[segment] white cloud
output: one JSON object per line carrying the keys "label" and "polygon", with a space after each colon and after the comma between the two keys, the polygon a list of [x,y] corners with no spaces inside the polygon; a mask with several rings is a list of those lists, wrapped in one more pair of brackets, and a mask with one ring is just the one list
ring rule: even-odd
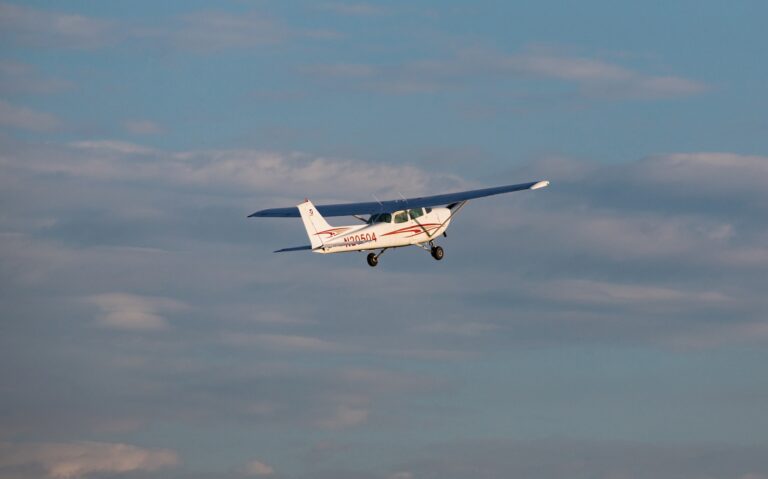
{"label": "white cloud", "polygon": [[102,311],[97,319],[100,324],[108,328],[127,330],[146,331],[167,329],[168,325],[167,319],[159,313],[183,311],[187,306],[177,301],[166,298],[142,296],[124,293],[107,293],[89,297],[88,302],[97,306]]}
{"label": "white cloud", "polygon": [[659,97],[688,95],[703,92],[707,87],[701,83],[674,76],[656,76],[639,73],[604,61],[587,58],[560,56],[546,53],[531,52],[520,55],[507,56],[498,59],[498,66],[529,74],[577,82],[590,93],[603,96],[640,96]]}
{"label": "white cloud", "polygon": [[695,328],[670,334],[660,339],[660,343],[674,349],[687,350],[700,350],[711,349],[727,345],[739,345],[762,344],[768,340],[768,319],[745,322],[741,321],[735,324],[715,324],[700,328]]}
{"label": "white cloud", "polygon": [[575,280],[558,280],[548,283],[541,283],[539,293],[552,300],[586,302],[590,303],[621,304],[678,303],[717,303],[732,300],[724,294],[714,291],[685,291],[673,288],[635,284],[622,284],[615,282],[606,282],[577,279]]}
{"label": "white cloud", "polygon": [[748,192],[757,193],[768,197],[765,185],[768,180],[768,156],[744,155],[725,152],[688,152],[652,156],[634,165],[632,173],[637,175],[636,179],[668,187],[679,186],[689,188],[698,185],[701,191],[695,194],[721,195]]}
{"label": "white cloud", "polygon": [[237,14],[218,11],[201,11],[184,15],[179,18],[179,25],[166,32],[155,33],[154,36],[167,37],[176,47],[201,52],[213,52],[226,49],[253,48],[278,45],[295,38],[306,38],[321,39],[336,38],[338,34],[331,31],[293,28],[261,12],[253,11]]}
{"label": "white cloud", "polygon": [[327,2],[329,3],[323,3],[320,7],[321,9],[333,12],[341,15],[360,16],[377,16],[386,13],[384,9],[377,5],[366,3]]}
{"label": "white cloud", "polygon": [[546,50],[527,50],[520,53],[506,54],[484,49],[464,49],[456,52],[452,59],[431,59],[391,65],[349,64],[326,64],[305,67],[302,71],[321,77],[357,81],[363,88],[394,93],[409,93],[434,92],[468,84],[480,77],[502,78],[530,76],[560,80],[576,84],[584,95],[593,97],[616,98],[658,98],[684,96],[700,93],[708,89],[705,84],[677,76],[644,74],[600,59],[562,55]]}
{"label": "white cloud", "polygon": [[230,150],[183,152],[163,152],[131,143],[107,140],[74,142],[66,159],[61,156],[62,152],[36,155],[28,161],[22,161],[10,155],[0,157],[0,165],[53,174],[61,174],[92,179],[98,181],[139,181],[192,186],[281,196],[294,204],[306,196],[322,197],[326,200],[348,200],[373,201],[372,193],[378,194],[380,199],[397,198],[401,193],[408,196],[460,188],[468,184],[456,176],[444,173],[427,172],[409,165],[395,165],[310,156],[299,153],[283,153],[252,150]]}
{"label": "white cloud", "polygon": [[0,3],[0,30],[14,42],[28,45],[50,47],[92,48],[102,46],[109,42],[111,33],[114,29],[114,25],[107,21],[75,14],[55,12],[7,3]]}
{"label": "white cloud", "polygon": [[21,63],[5,61],[0,61],[0,91],[7,92],[18,92],[49,93],[56,92],[67,88],[71,86],[68,82],[56,79],[42,78],[38,73],[35,68],[29,65]]}
{"label": "white cloud", "polygon": [[222,337],[223,341],[229,344],[255,346],[279,351],[294,352],[337,353],[349,352],[353,349],[345,345],[313,337],[296,335],[274,334],[260,334],[238,333],[225,333]]}
{"label": "white cloud", "polygon": [[270,466],[263,462],[258,460],[252,460],[246,465],[245,469],[245,473],[250,476],[269,476],[274,474],[274,470],[272,466]]}
{"label": "white cloud", "polygon": [[130,133],[137,135],[156,135],[164,132],[164,128],[157,123],[149,120],[132,120],[124,122],[124,128]]}
{"label": "white cloud", "polygon": [[340,429],[344,429],[360,425],[367,421],[369,414],[368,408],[355,404],[339,404],[336,408],[333,414],[317,421],[317,425],[322,428],[335,430]]}
{"label": "white cloud", "polygon": [[55,479],[73,479],[86,477],[93,474],[117,474],[138,471],[151,472],[180,464],[176,452],[164,449],[148,449],[126,444],[97,442],[70,442],[68,443],[52,443],[21,445],[9,444],[0,444],[0,467],[35,465],[42,467],[47,477]]}
{"label": "white cloud", "polygon": [[95,151],[97,154],[108,155],[115,154],[146,155],[158,152],[156,150],[132,143],[128,142],[109,140],[84,140],[71,143],[71,146],[78,149]]}
{"label": "white cloud", "polygon": [[249,47],[272,45],[285,41],[290,35],[288,28],[275,20],[261,14],[253,12],[246,14],[238,15],[221,12],[198,12],[182,16],[182,27],[174,34],[174,40],[179,46],[195,50],[215,50],[227,48]]}
{"label": "white cloud", "polygon": [[60,125],[60,121],[52,114],[41,112],[25,107],[13,105],[3,100],[0,100],[0,125],[13,128],[36,131],[46,131],[55,129]]}

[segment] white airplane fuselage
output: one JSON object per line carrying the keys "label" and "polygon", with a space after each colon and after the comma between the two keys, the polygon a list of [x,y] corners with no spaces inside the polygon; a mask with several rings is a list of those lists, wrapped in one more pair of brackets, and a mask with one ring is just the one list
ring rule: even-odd
{"label": "white airplane fuselage", "polygon": [[326,254],[353,251],[360,251],[393,248],[428,243],[445,232],[451,221],[451,210],[444,207],[437,207],[413,220],[409,215],[407,220],[398,222],[398,216],[397,212],[391,214],[391,222],[378,222],[356,225],[333,227],[320,230],[313,234],[323,243],[321,247],[312,249],[314,252]]}

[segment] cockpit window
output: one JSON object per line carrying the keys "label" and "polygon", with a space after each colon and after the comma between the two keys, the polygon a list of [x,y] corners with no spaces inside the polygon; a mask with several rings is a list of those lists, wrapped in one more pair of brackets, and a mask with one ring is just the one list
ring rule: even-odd
{"label": "cockpit window", "polygon": [[409,213],[410,219],[415,219],[421,217],[424,213],[422,208],[417,208],[409,210]]}
{"label": "cockpit window", "polygon": [[396,212],[394,215],[394,222],[397,223],[403,223],[408,221],[408,215],[406,211],[399,211],[401,212]]}
{"label": "cockpit window", "polygon": [[368,221],[369,224],[378,223],[390,223],[391,221],[391,214],[389,213],[382,213],[378,214],[375,214],[370,217]]}

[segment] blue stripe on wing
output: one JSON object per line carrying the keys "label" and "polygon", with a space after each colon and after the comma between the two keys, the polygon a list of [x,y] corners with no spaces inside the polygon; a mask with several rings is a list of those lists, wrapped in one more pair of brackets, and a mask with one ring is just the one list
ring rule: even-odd
{"label": "blue stripe on wing", "polygon": [[306,246],[302,246],[285,248],[274,251],[274,253],[283,252],[299,251],[306,250],[310,250],[313,248],[309,245],[304,245]]}
{"label": "blue stripe on wing", "polygon": [[[366,215],[384,212],[391,212],[404,209],[423,207],[440,206],[467,200],[516,191],[532,189],[547,186],[548,182],[538,181],[519,184],[501,186],[439,195],[375,202],[316,205],[318,212],[325,217],[338,216]],[[285,208],[275,208],[260,210],[248,216],[250,217],[300,217],[297,207],[287,207]]]}

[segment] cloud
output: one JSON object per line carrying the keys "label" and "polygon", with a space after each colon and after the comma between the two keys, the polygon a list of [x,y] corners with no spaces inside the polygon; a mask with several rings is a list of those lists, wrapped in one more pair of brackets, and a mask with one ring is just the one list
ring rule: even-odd
{"label": "cloud", "polygon": [[355,404],[339,404],[332,415],[321,419],[317,421],[317,425],[321,428],[335,430],[344,429],[360,425],[366,422],[369,416],[369,412],[368,408]]}
{"label": "cloud", "polygon": [[213,51],[228,48],[256,47],[281,43],[290,36],[290,30],[284,25],[262,14],[253,12],[242,15],[238,15],[221,12],[198,12],[185,15],[181,18],[182,25],[174,35],[174,40],[179,46],[195,50]]}
{"label": "cloud", "polygon": [[229,49],[255,48],[279,45],[296,38],[327,39],[335,38],[339,35],[332,31],[293,28],[279,20],[260,12],[252,11],[236,14],[218,11],[201,11],[183,15],[177,19],[177,25],[161,32],[148,32],[145,36],[166,39],[179,48],[206,53]]}
{"label": "cloud", "polygon": [[451,188],[456,190],[467,183],[456,176],[445,173],[434,174],[409,165],[394,165],[312,156],[301,153],[286,153],[251,150],[226,150],[165,152],[126,142],[100,140],[96,141],[81,141],[71,144],[65,161],[60,150],[56,155],[37,155],[32,162],[21,162],[9,156],[0,156],[0,165],[46,174],[59,174],[101,182],[118,181],[148,182],[157,184],[201,187],[232,191],[276,194],[293,202],[308,196],[331,198],[357,198],[362,201],[372,201],[371,193],[399,198],[399,194],[412,195]]}
{"label": "cloud", "polygon": [[13,105],[3,100],[0,100],[0,126],[8,127],[25,130],[38,131],[47,131],[55,129],[60,125],[60,121],[52,114],[41,112],[25,107]]}
{"label": "cloud", "polygon": [[0,468],[10,468],[14,466],[34,465],[42,468],[46,477],[57,479],[71,479],[82,478],[95,474],[118,474],[139,471],[151,472],[178,465],[180,460],[175,452],[165,449],[147,449],[127,444],[98,442],[69,442],[67,443],[18,444],[0,444]]}
{"label": "cloud", "polygon": [[637,98],[666,98],[693,95],[706,91],[709,87],[702,83],[677,76],[644,74],[600,59],[562,55],[549,50],[528,49],[519,53],[507,54],[484,49],[464,49],[457,51],[450,59],[429,59],[392,65],[353,64],[343,63],[306,66],[301,71],[307,74],[329,79],[354,81],[366,89],[392,93],[431,93],[472,85],[481,78],[494,80],[531,77],[556,80],[576,85],[583,96],[612,99]]}
{"label": "cloud", "polygon": [[89,297],[87,301],[95,305],[101,310],[101,315],[97,319],[98,323],[109,328],[122,330],[149,331],[167,329],[168,325],[167,319],[158,313],[165,312],[174,312],[186,310],[187,306],[180,302],[166,298],[142,296],[124,293],[107,293]]}
{"label": "cloud", "polygon": [[227,343],[235,345],[243,345],[254,346],[279,351],[289,352],[320,353],[341,353],[354,351],[350,347],[340,344],[313,337],[293,335],[275,334],[260,334],[234,333],[230,332],[223,335],[223,340]]}
{"label": "cloud", "polygon": [[[292,27],[277,19],[258,11],[235,13],[220,11],[195,11],[165,20],[162,27],[145,24],[138,25],[128,22],[24,6],[0,1],[0,37],[11,43],[23,46],[51,48],[94,49],[126,41],[146,41],[153,45],[161,45],[201,53],[217,52],[222,50],[272,47],[297,39],[325,40],[339,38],[339,33],[331,30]],[[366,7],[347,7],[349,14],[356,11],[358,15],[366,14]],[[343,7],[339,6],[336,10],[340,12]]]}
{"label": "cloud", "polygon": [[464,478],[482,471],[482,477],[493,478],[523,477],[534,479],[546,479],[556,477],[584,477],[610,479],[617,478],[647,479],[663,477],[673,477],[681,479],[762,477],[768,467],[764,447],[744,447],[701,444],[650,444],[627,441],[549,440],[484,440],[480,439],[436,446],[410,454],[417,457],[401,466],[415,477],[439,477],[447,479]]}
{"label": "cloud", "polygon": [[[272,247],[304,240],[300,222],[253,222],[244,217],[255,208],[286,205],[309,194],[336,200],[367,199],[370,188],[402,189],[401,176],[418,192],[430,193],[474,183],[414,167],[253,150],[165,151],[131,143],[91,141],[65,145],[1,145],[0,201],[7,206],[0,220],[0,293],[10,334],[0,336],[0,376],[13,378],[0,397],[3,408],[15,411],[0,426],[5,437],[86,437],[93,434],[153,435],[157,427],[180,432],[179,447],[189,447],[183,435],[216,443],[202,432],[222,425],[276,439],[274,448],[286,447],[285,437],[329,435],[351,444],[349,451],[314,466],[348,465],[345,458],[365,448],[354,439],[372,434],[385,439],[435,427],[439,434],[472,422],[481,432],[497,414],[511,414],[523,435],[537,420],[576,410],[583,419],[547,430],[587,435],[636,426],[634,419],[595,430],[592,413],[609,422],[615,417],[585,399],[601,395],[622,414],[636,403],[615,388],[643,388],[645,409],[663,403],[667,409],[643,423],[647,430],[686,438],[694,434],[727,441],[746,429],[747,441],[760,436],[762,422],[749,431],[745,417],[760,417],[764,392],[744,375],[713,383],[710,376],[690,377],[664,368],[669,355],[697,370],[690,360],[727,357],[733,348],[757,350],[767,342],[764,289],[766,225],[759,213],[765,194],[764,157],[710,152],[660,154],[618,165],[549,158],[493,175],[501,183],[549,177],[551,188],[471,202],[442,242],[450,255],[440,264],[416,248],[394,252],[378,271],[365,266],[363,255],[271,255]],[[508,454],[525,461],[532,449],[492,446],[490,456],[428,451],[350,477],[385,477],[404,471],[416,477],[463,477],[487,463],[490,477],[509,477]],[[586,364],[559,364],[574,351],[608,351],[640,376],[661,375],[658,392],[613,376],[617,366],[592,371],[585,387],[578,387]],[[168,328],[183,313],[185,323],[170,334],[124,335],[125,328]],[[763,473],[761,463],[746,461],[715,478]],[[494,380],[497,401],[473,403],[478,387]],[[317,468],[307,467],[308,477],[345,477]],[[618,466],[588,477],[637,471]],[[554,376],[527,371],[543,362]],[[541,467],[570,475],[565,463]],[[701,424],[699,411],[722,407]],[[683,415],[671,430],[663,415]],[[661,362],[637,361],[637,350]],[[492,372],[499,359],[514,367]],[[711,354],[689,354],[695,349],[718,349]],[[30,348],[24,337],[35,338],[41,347]],[[669,477],[663,467],[647,477]],[[244,459],[230,469],[242,476]],[[561,383],[571,367],[580,373]],[[440,468],[454,461],[458,472]],[[267,459],[275,449],[258,449]]]}
{"label": "cloud", "polygon": [[14,43],[32,46],[76,48],[94,48],[104,46],[111,41],[114,30],[114,26],[111,22],[81,15],[56,12],[2,2],[0,6],[0,27],[1,35]]}
{"label": "cloud", "polygon": [[381,6],[365,3],[326,2],[320,5],[319,9],[330,11],[340,15],[359,16],[377,16],[386,12]]}
{"label": "cloud", "polygon": [[245,466],[245,473],[250,476],[269,476],[274,474],[274,469],[270,466],[265,463],[258,460],[252,460]]}
{"label": "cloud", "polygon": [[165,131],[163,127],[157,123],[149,120],[132,120],[130,121],[126,121],[123,126],[130,133],[136,135],[156,135],[164,132]]}
{"label": "cloud", "polygon": [[674,288],[666,288],[643,285],[629,285],[611,282],[592,281],[580,279],[576,280],[558,280],[542,286],[542,293],[551,299],[556,299],[560,301],[571,301],[593,303],[619,303],[625,305],[655,303],[674,303],[678,302],[687,303],[699,302],[704,303],[714,303],[730,301],[732,299],[719,292],[682,291]]}
{"label": "cloud", "polygon": [[[254,311],[251,295],[234,296],[224,304],[210,303],[205,313],[220,319],[211,340],[239,351],[277,352],[283,358],[298,354],[458,360],[493,343],[590,339],[651,343],[665,347],[686,344],[716,347],[765,341],[757,326],[765,301],[755,287],[768,261],[766,224],[754,220],[768,201],[766,156],[708,152],[661,154],[623,164],[608,165],[564,159],[544,159],[506,173],[510,180],[550,178],[553,187],[493,201],[473,201],[449,234],[449,268],[472,280],[461,281],[439,269],[419,267],[422,252],[403,250],[390,260],[394,269],[360,270],[353,255],[329,258],[345,270],[329,284],[326,269],[310,265],[330,259],[296,255],[264,258],[271,272],[266,276],[244,268],[241,258],[303,241],[303,230],[294,222],[254,222],[243,218],[256,209],[294,204],[307,195],[319,202],[370,200],[372,190],[381,199],[468,188],[478,185],[449,174],[436,174],[408,165],[387,165],[290,153],[249,150],[162,151],[127,142],[84,141],[49,149],[7,150],[0,157],[9,196],[28,197],[5,222],[30,233],[22,240],[7,239],[17,252],[7,261],[18,273],[13,284],[43,284],[82,260],[35,261],[36,252],[25,252],[39,235],[69,242],[65,257],[89,257],[93,263],[123,270],[129,260],[133,275],[110,280],[110,291],[127,292],[166,288],[163,297],[181,297],[192,289],[208,295],[225,285],[255,284],[274,293],[261,300],[259,311],[281,311],[280,317]],[[141,300],[120,310],[90,302],[98,307],[100,325],[166,328],[172,311]],[[364,293],[345,300],[353,316],[365,318],[363,334],[354,320],[339,313],[323,300],[366,283]],[[170,292],[160,279],[151,286],[135,281],[143,267],[155,272],[162,263],[166,271],[187,271],[173,276],[178,289]],[[379,290],[398,295],[421,321],[409,321],[387,304],[369,308]],[[289,294],[298,277],[313,289],[315,308],[305,308]],[[443,299],[437,305],[423,306],[413,280],[440,290]],[[528,254],[488,255],[479,252],[498,251],[500,238],[514,238],[515,249]],[[196,251],[195,261],[182,260],[178,249]],[[468,304],[473,306],[473,318],[456,313]],[[711,326],[717,317],[732,318],[718,327]],[[723,341],[712,341],[710,331],[717,331]],[[71,215],[87,204],[88,214]],[[94,297],[93,290],[70,295]],[[76,250],[84,246],[119,249]],[[55,208],[43,198],[56,196]],[[194,267],[207,263],[203,276]],[[714,280],[726,274],[732,279],[726,282]],[[49,254],[50,240],[39,254]],[[22,191],[13,188],[21,182],[28,186]],[[93,278],[90,289],[102,282]]]}
{"label": "cloud", "polygon": [[707,88],[704,84],[683,78],[671,76],[656,76],[643,74],[600,60],[578,57],[570,57],[535,51],[521,54],[488,58],[490,64],[502,69],[521,73],[570,81],[579,84],[586,93],[599,96],[642,97],[670,97],[691,95],[705,91]]}
{"label": "cloud", "polygon": [[5,61],[0,61],[0,91],[7,93],[54,93],[71,87],[70,83],[62,80],[46,78],[41,77],[35,68],[29,65],[21,63]]}

